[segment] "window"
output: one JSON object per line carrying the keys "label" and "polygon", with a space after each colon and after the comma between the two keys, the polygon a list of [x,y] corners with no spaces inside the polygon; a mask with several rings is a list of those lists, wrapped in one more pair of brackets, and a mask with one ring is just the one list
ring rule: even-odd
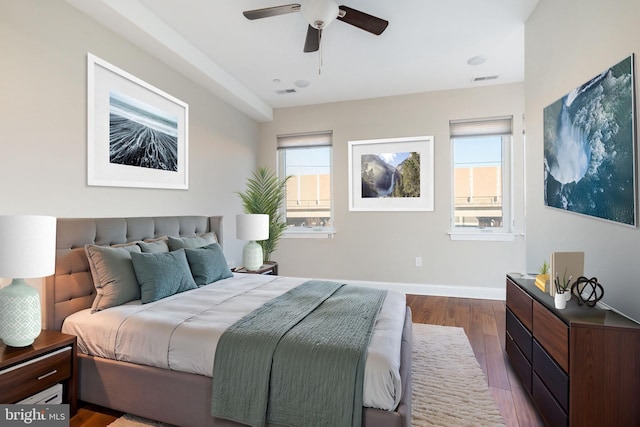
{"label": "window", "polygon": [[462,235],[494,233],[510,233],[512,229],[512,214],[510,186],[511,162],[510,152],[512,136],[512,116],[484,119],[450,121],[450,131],[452,147],[453,170],[452,235],[453,239],[455,234]]}
{"label": "window", "polygon": [[281,135],[277,137],[278,159],[278,173],[281,178],[289,176],[286,191],[286,203],[283,209],[288,227],[285,235],[289,237],[306,237],[311,235],[326,236],[333,234],[332,189],[332,132],[324,132],[290,135]]}

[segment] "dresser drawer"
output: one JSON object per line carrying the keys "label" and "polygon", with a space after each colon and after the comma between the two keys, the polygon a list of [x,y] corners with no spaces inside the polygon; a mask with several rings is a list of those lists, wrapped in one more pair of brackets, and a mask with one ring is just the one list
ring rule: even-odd
{"label": "dresser drawer", "polygon": [[532,329],[532,309],[533,299],[523,290],[516,285],[509,279],[507,279],[506,286],[506,305],[527,329],[531,331]]}
{"label": "dresser drawer", "polygon": [[540,303],[535,301],[533,305],[533,336],[542,346],[546,352],[552,356],[565,373],[569,373],[569,327],[561,319],[557,317]]}
{"label": "dresser drawer", "polygon": [[522,353],[518,347],[513,341],[509,335],[507,335],[506,342],[506,353],[507,353],[512,367],[520,379],[522,384],[530,395],[532,392],[532,385],[531,381],[532,375],[532,368],[530,363]]}
{"label": "dresser drawer", "polygon": [[542,348],[537,341],[533,340],[533,369],[536,375],[540,378],[547,388],[562,407],[564,411],[568,413],[569,405],[569,377],[553,360]]}
{"label": "dresser drawer", "polygon": [[14,403],[31,395],[66,379],[71,377],[72,361],[72,347],[68,346],[52,352],[16,365],[8,367],[0,372],[0,403]]}
{"label": "dresser drawer", "polygon": [[532,396],[540,413],[545,421],[546,425],[554,427],[567,427],[569,419],[567,415],[535,372],[532,377]]}
{"label": "dresser drawer", "polygon": [[506,331],[517,345],[527,360],[531,362],[532,358],[532,335],[507,307],[506,314]]}

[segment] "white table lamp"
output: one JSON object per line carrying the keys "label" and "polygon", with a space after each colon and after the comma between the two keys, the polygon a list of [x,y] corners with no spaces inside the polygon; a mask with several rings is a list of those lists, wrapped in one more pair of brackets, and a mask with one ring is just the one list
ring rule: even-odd
{"label": "white table lamp", "polygon": [[41,332],[41,313],[39,292],[25,282],[24,278],[41,278],[55,273],[56,218],[47,216],[16,215],[14,216],[0,216],[0,277],[13,279],[11,283],[0,290],[0,337],[6,345],[14,347],[25,347],[31,345]]}
{"label": "white table lamp", "polygon": [[263,265],[263,254],[262,247],[256,241],[269,239],[269,215],[263,214],[244,214],[236,216],[236,235],[239,240],[246,240],[250,241],[243,247],[243,265],[247,270],[252,271],[258,270]]}

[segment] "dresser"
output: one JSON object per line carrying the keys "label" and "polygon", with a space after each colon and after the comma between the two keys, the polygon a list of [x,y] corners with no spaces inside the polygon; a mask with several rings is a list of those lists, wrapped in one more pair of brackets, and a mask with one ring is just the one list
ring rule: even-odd
{"label": "dresser", "polygon": [[555,310],[553,298],[536,287],[534,277],[513,273],[506,276],[506,338],[505,347],[510,363],[548,426],[640,426],[640,325],[612,311],[578,305],[575,297],[567,303],[566,309]]}

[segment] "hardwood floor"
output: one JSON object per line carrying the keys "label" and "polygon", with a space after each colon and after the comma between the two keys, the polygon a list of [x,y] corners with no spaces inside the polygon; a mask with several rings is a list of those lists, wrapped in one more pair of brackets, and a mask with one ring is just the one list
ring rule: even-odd
{"label": "hardwood floor", "polygon": [[[428,296],[407,295],[407,302],[413,311],[413,322],[462,327],[465,331],[479,364],[484,372],[490,388],[507,427],[536,427],[544,425],[525,390],[521,386],[507,359],[504,349],[505,341],[505,301],[498,301]],[[71,419],[70,427],[105,427],[121,415],[111,410],[82,404],[78,414]]]}

